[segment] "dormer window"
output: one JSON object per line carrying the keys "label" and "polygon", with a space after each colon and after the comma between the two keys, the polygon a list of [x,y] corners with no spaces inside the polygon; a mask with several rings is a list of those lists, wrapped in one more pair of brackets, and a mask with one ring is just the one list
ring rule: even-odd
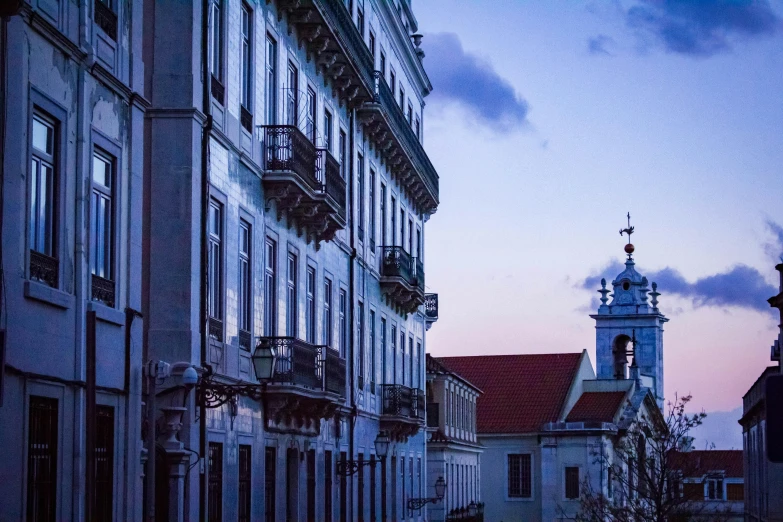
{"label": "dormer window", "polygon": [[622,282],[622,286],[623,290],[628,291],[630,288],[630,282],[627,280],[626,280]]}

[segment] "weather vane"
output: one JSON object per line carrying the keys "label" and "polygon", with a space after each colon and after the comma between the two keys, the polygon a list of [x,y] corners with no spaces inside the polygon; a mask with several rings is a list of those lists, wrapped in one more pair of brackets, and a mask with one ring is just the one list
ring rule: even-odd
{"label": "weather vane", "polygon": [[625,247],[625,251],[630,260],[634,251],[634,247],[631,243],[631,236],[634,231],[634,227],[630,225],[630,212],[628,212],[627,217],[628,222],[627,228],[619,230],[620,235],[627,234],[628,236],[628,243]]}

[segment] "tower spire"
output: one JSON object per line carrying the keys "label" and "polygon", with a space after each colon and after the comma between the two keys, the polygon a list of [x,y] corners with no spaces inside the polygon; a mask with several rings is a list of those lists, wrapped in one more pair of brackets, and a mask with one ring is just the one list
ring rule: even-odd
{"label": "tower spire", "polygon": [[621,228],[619,232],[622,237],[623,233],[628,235],[628,242],[624,249],[627,255],[629,260],[632,259],[632,254],[635,248],[631,241],[631,236],[634,232],[635,228],[630,224],[630,211],[627,214],[627,228],[622,229]]}

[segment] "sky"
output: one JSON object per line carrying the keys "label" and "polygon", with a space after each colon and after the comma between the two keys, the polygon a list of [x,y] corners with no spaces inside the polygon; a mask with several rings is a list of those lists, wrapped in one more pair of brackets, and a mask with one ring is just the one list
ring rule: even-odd
{"label": "sky", "polygon": [[423,37],[424,63],[435,90],[425,100],[424,145],[440,175],[440,208],[427,224],[427,291],[439,293],[439,319],[428,334],[428,351],[436,356],[587,351],[595,365],[595,328],[589,315],[597,309],[601,276],[611,281],[621,270],[625,240],[618,234],[630,211],[637,270],[659,284],[659,307],[669,318],[664,335],[665,395],[692,394],[694,409],[703,409],[715,419],[699,435],[721,447],[741,447],[741,398],[767,365],[779,320],[765,300],[778,292],[779,274],[774,269],[783,254],[783,0],[635,1],[413,0],[413,6]]}

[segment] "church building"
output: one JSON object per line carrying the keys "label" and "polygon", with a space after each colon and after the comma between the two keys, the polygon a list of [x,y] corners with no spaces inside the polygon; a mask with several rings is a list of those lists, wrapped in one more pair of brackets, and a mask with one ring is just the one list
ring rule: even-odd
{"label": "church building", "polygon": [[[658,308],[657,286],[653,281],[650,292],[648,280],[634,269],[633,246],[629,242],[625,247],[627,258],[624,270],[611,282],[612,290],[602,279],[601,304],[592,318],[596,321],[596,371],[586,351],[579,353],[496,355],[437,358],[439,362],[484,392],[477,399],[477,443],[482,446],[480,480],[486,519],[496,521],[551,521],[571,518],[579,509],[580,488],[586,482],[610,499],[616,494],[608,469],[595,457],[602,452],[611,457],[616,446],[633,422],[642,417],[662,422],[663,386],[663,325],[667,320]],[[634,232],[630,226],[623,232]]]}

